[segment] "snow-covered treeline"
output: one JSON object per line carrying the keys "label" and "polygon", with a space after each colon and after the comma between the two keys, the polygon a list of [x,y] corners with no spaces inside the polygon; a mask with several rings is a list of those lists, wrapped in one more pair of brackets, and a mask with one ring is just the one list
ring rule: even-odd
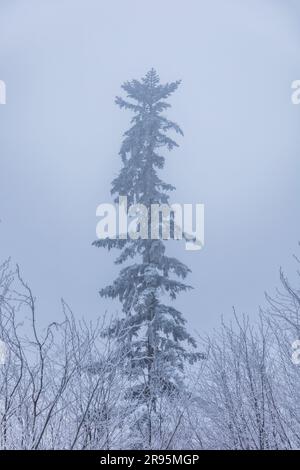
{"label": "snow-covered treeline", "polygon": [[[34,294],[22,278],[18,268],[13,269],[8,260],[0,267],[0,338],[4,345],[0,369],[0,449],[110,449],[149,448],[148,433],[151,433],[151,449],[287,449],[300,447],[300,366],[292,361],[292,344],[299,336],[299,320],[300,294],[281,273],[282,293],[275,299],[267,298],[267,307],[254,325],[246,318],[234,313],[232,325],[224,324],[210,337],[198,340],[197,347],[203,358],[195,364],[185,367],[183,389],[166,389],[158,394],[154,409],[151,405],[151,420],[148,415],[145,387],[147,382],[123,369],[126,362],[119,352],[125,349],[118,347],[125,334],[121,330],[113,340],[104,333],[109,326],[108,320],[100,320],[93,325],[75,320],[69,307],[62,301],[62,323],[51,323],[45,330],[40,327],[42,312],[38,311]],[[130,397],[129,389],[140,390],[140,396]]]}

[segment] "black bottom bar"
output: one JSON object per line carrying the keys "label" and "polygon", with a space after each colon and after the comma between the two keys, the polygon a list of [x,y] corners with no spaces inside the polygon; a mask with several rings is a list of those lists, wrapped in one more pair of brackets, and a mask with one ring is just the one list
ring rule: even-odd
{"label": "black bottom bar", "polygon": [[77,465],[87,465],[91,468],[98,468],[103,465],[116,466],[120,466],[124,468],[134,468],[151,465],[200,466],[206,468],[211,465],[217,464],[236,463],[246,463],[251,466],[257,463],[268,466],[273,460],[278,465],[286,465],[291,462],[298,460],[297,456],[294,451],[125,451],[67,451],[56,450],[52,451],[0,451],[0,469],[5,464],[20,464],[30,463],[40,465],[45,464],[50,465],[62,464],[69,465],[73,463]]}

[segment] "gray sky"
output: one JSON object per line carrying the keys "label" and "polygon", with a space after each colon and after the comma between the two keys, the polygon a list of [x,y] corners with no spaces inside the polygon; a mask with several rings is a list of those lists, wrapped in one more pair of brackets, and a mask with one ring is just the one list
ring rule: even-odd
{"label": "gray sky", "polygon": [[289,272],[293,271],[292,253],[296,252],[299,235],[299,186],[300,106],[291,105],[291,81],[300,78],[300,6],[296,0],[168,0],[151,2],[132,0],[0,0],[0,78],[7,84],[7,104],[0,107],[0,259],[12,256],[13,261],[20,263],[24,276],[37,295],[41,321],[59,318],[59,297],[65,297],[77,315],[91,319],[107,310],[113,314],[120,308],[118,303],[106,302],[97,295],[98,290],[112,281],[118,269],[113,265],[114,255],[90,246],[96,235],[96,206],[102,202],[110,202],[110,184],[120,167],[118,153],[122,135],[129,125],[130,114],[119,110],[113,103],[123,81],[142,76],[154,66],[164,82],[182,78],[182,85],[172,100],[173,106],[168,115],[181,125],[185,133],[178,150],[168,154],[164,178],[178,188],[172,202],[204,203],[206,212],[205,249],[199,252],[185,252],[183,243],[176,246],[176,255],[194,271],[188,280],[196,289],[190,294],[182,295],[177,304],[185,313],[191,328],[206,331],[217,325],[221,314],[230,316],[232,306],[255,317],[258,305],[264,301],[264,290],[272,291],[278,283],[278,271],[280,264]]}

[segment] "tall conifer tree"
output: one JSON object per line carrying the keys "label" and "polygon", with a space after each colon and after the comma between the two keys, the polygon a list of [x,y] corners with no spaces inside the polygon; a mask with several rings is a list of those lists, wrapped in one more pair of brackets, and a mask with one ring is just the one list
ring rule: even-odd
{"label": "tall conifer tree", "polygon": [[[183,384],[182,379],[185,361],[193,362],[201,356],[192,350],[196,345],[194,340],[186,330],[182,313],[162,300],[167,294],[173,301],[181,291],[186,291],[191,288],[179,279],[185,279],[190,270],[182,263],[173,257],[168,257],[165,252],[165,242],[162,238],[154,240],[149,239],[105,239],[94,242],[94,246],[120,249],[121,253],[115,262],[126,265],[120,272],[113,284],[99,291],[101,296],[120,300],[123,307],[123,316],[114,322],[105,334],[119,338],[119,346],[130,381],[130,386],[127,392],[128,399],[142,406],[141,420],[148,429],[148,445],[151,446],[151,427],[158,397],[164,393],[175,393]],[[163,113],[171,106],[165,101],[178,88],[180,81],[162,85],[157,74],[152,68],[141,81],[135,80],[124,83],[122,87],[127,94],[126,100],[120,97],[116,98],[116,105],[133,113],[130,129],[125,132],[120,152],[122,167],[120,173],[112,182],[112,192],[117,203],[120,196],[127,196],[129,204],[141,203],[148,208],[149,232],[151,223],[150,204],[169,204],[169,192],[175,189],[172,185],[166,183],[159,178],[157,171],[164,167],[165,159],[159,152],[164,148],[171,150],[179,145],[167,134],[171,131],[183,135],[179,126],[165,117]]]}

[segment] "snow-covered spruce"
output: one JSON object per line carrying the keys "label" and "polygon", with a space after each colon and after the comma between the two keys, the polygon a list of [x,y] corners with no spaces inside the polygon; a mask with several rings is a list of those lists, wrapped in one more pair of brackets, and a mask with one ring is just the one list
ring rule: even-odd
{"label": "snow-covered spruce", "polygon": [[[122,269],[113,284],[99,291],[102,297],[118,298],[122,304],[124,316],[116,320],[110,329],[105,333],[109,336],[123,338],[119,345],[128,375],[128,383],[127,398],[136,404],[140,418],[138,424],[143,436],[147,436],[147,445],[151,446],[153,427],[157,411],[157,400],[163,394],[172,394],[183,387],[183,375],[185,361],[194,362],[202,356],[193,350],[196,344],[185,328],[185,320],[180,312],[172,306],[164,304],[162,300],[166,293],[173,301],[180,292],[191,288],[179,279],[186,279],[189,269],[177,259],[169,257],[165,254],[165,240],[140,239],[134,239],[98,240],[93,244],[98,247],[117,248],[122,250],[115,263],[120,264],[135,259],[134,263],[128,265]],[[169,192],[175,189],[172,185],[166,183],[159,178],[157,171],[164,167],[165,159],[160,153],[161,149],[171,150],[179,145],[168,135],[169,130],[183,135],[179,126],[166,118],[163,113],[171,106],[165,101],[178,87],[180,82],[161,84],[157,73],[152,68],[141,81],[135,80],[125,83],[122,87],[127,94],[128,101],[118,96],[115,101],[120,107],[133,112],[132,127],[125,133],[120,152],[122,167],[120,173],[112,182],[112,192],[117,203],[119,196],[127,196],[129,204],[141,203],[148,208],[148,229],[150,234],[152,204],[169,204]]]}

